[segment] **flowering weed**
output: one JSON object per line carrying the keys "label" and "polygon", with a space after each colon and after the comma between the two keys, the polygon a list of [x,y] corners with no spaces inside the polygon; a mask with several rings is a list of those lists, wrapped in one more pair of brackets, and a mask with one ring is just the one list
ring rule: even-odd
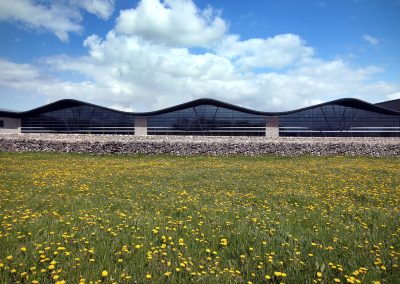
{"label": "flowering weed", "polygon": [[248,157],[240,156],[218,157],[199,156],[191,157],[115,155],[99,156],[70,154],[0,153],[0,283],[178,283],[195,281],[202,283],[342,283],[393,283],[400,279],[399,265],[400,245],[400,159],[394,158],[330,157],[298,157],[294,158],[269,156]]}

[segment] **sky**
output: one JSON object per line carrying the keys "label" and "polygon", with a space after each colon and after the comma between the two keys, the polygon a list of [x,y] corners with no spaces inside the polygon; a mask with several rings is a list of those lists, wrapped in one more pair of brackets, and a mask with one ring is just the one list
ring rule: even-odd
{"label": "sky", "polygon": [[62,99],[75,99],[126,111],[151,111],[200,98],[210,98],[262,111],[285,111],[342,98],[356,98],[373,103],[400,98],[400,0],[254,0],[250,1],[228,0],[29,0],[0,0],[0,108],[23,111]]}

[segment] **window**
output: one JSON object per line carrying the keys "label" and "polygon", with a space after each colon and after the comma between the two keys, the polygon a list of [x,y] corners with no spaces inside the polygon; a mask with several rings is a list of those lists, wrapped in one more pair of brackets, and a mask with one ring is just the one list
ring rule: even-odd
{"label": "window", "polygon": [[0,120],[0,128],[4,128],[4,120]]}

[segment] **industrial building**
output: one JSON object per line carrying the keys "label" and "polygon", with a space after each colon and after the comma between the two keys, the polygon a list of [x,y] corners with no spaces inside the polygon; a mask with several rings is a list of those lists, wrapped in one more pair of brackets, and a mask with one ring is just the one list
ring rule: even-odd
{"label": "industrial building", "polygon": [[141,136],[148,135],[198,135],[221,136],[264,136],[268,137],[289,136],[345,136],[356,137],[360,136],[391,137],[400,137],[400,99],[374,104],[356,99],[341,99],[300,109],[282,112],[266,112],[254,110],[211,99],[199,99],[164,109],[142,113],[125,112],[76,100],[65,99],[30,110],[20,112],[0,110],[0,133],[52,133],[125,134]]}

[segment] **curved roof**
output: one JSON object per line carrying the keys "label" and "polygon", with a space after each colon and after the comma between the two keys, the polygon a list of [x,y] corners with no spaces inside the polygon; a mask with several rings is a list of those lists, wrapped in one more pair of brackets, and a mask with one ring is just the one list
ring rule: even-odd
{"label": "curved roof", "polygon": [[327,105],[333,104],[363,109],[365,110],[387,114],[394,115],[400,115],[400,112],[385,108],[377,106],[361,100],[351,98],[347,98],[330,101],[328,102],[288,111],[276,112],[269,112],[259,111],[243,107],[212,99],[205,98],[201,99],[198,99],[188,102],[170,107],[155,111],[149,112],[139,113],[135,113],[135,115],[143,115],[143,116],[160,114],[178,110],[185,109],[190,107],[194,107],[202,105],[213,105],[218,107],[222,107],[252,114],[268,116],[276,116],[289,114],[303,111]]}
{"label": "curved roof", "polygon": [[79,106],[91,106],[118,113],[137,116],[148,116],[162,114],[174,111],[181,110],[202,105],[211,105],[226,108],[251,114],[267,116],[276,116],[290,114],[328,105],[332,104],[356,108],[379,113],[391,115],[400,115],[400,111],[384,107],[384,103],[380,103],[375,105],[364,101],[352,98],[347,98],[335,100],[294,110],[281,112],[265,112],[242,107],[224,102],[213,99],[203,98],[159,110],[147,112],[129,112],[121,111],[101,106],[72,99],[65,99],[61,100],[36,108],[26,111],[21,112],[5,111],[0,111],[0,116],[13,117],[24,117],[65,108]]}
{"label": "curved roof", "polygon": [[388,109],[394,110],[400,112],[400,99],[393,99],[395,100],[386,101],[374,104],[377,106],[382,107]]}

